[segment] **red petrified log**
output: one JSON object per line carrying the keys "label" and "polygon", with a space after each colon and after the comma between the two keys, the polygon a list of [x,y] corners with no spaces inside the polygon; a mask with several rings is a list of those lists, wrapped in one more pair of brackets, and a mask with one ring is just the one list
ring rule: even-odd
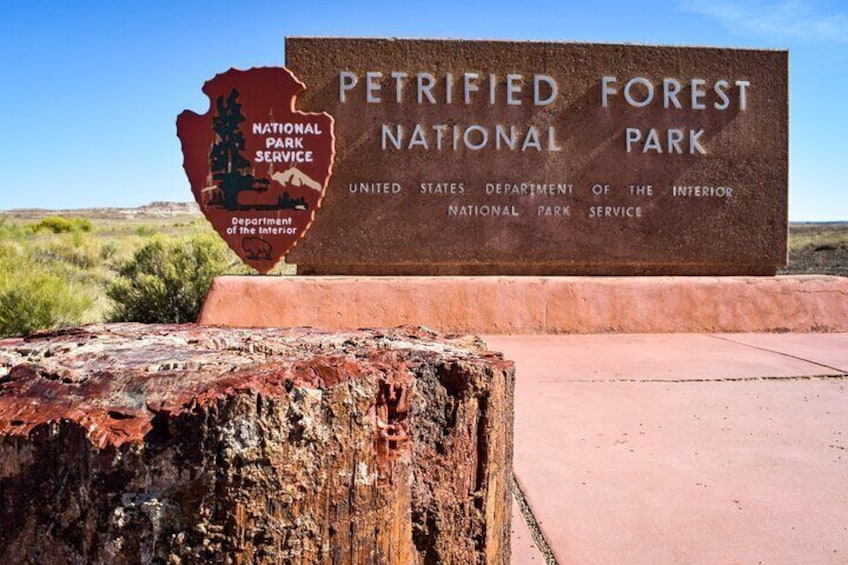
{"label": "red petrified log", "polygon": [[312,330],[267,330],[123,324],[96,326],[0,341],[0,563],[456,563],[509,563],[513,366],[472,338],[448,339],[418,328],[328,334]]}

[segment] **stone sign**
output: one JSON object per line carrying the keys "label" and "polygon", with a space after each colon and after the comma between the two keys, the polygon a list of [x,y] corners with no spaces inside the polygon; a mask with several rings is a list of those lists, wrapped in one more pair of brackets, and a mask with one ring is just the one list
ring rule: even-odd
{"label": "stone sign", "polygon": [[287,259],[305,274],[771,274],[786,261],[787,209],[787,53],[783,51],[519,42],[310,38],[286,38],[286,64],[309,88],[299,99],[301,109],[326,111],[335,118],[335,165],[323,205],[311,230]]}
{"label": "stone sign", "polygon": [[322,199],[331,171],[333,159],[333,119],[325,113],[306,113],[295,110],[295,99],[304,87],[286,68],[264,67],[243,71],[232,69],[213,78],[204,85],[203,91],[211,101],[210,111],[202,116],[190,111],[181,113],[177,121],[177,133],[182,142],[185,170],[198,206],[216,230],[243,261],[260,272],[265,274],[285,255],[306,232]]}

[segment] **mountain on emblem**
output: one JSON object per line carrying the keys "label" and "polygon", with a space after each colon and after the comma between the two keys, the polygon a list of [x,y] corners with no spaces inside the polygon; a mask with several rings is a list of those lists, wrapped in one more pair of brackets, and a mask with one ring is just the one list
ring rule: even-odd
{"label": "mountain on emblem", "polygon": [[311,178],[294,166],[284,172],[273,173],[271,179],[284,186],[290,185],[295,187],[304,186],[320,192],[323,188],[321,184]]}
{"label": "mountain on emblem", "polygon": [[322,200],[331,172],[334,155],[333,118],[325,113],[305,113],[295,109],[295,98],[305,87],[289,70],[279,67],[264,67],[243,71],[232,69],[211,79],[202,88],[211,101],[210,111],[202,115],[186,110],[177,118],[177,133],[182,142],[185,169],[195,198],[204,214],[216,230],[243,261],[261,273],[266,273],[283,257],[307,231]]}

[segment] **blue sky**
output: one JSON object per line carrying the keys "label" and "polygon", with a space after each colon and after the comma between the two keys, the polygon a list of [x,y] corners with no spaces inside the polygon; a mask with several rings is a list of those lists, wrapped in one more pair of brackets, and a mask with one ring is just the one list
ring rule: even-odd
{"label": "blue sky", "polygon": [[433,0],[425,2],[323,2],[319,0],[291,2],[156,2],[52,2],[0,0],[0,46],[4,79],[0,88],[0,209],[28,207],[61,208],[140,205],[155,200],[191,200],[191,194],[181,166],[182,158],[175,132],[175,117],[186,107],[203,113],[208,105],[200,89],[204,81],[227,68],[284,64],[283,37],[301,35],[586,41],[790,49],[790,220],[848,220],[848,3],[844,0],[769,0],[577,1],[469,2]]}

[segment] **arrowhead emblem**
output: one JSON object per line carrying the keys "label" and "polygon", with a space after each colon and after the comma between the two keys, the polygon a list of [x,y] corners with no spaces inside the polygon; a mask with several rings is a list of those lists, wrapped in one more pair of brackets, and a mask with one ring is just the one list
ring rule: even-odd
{"label": "arrowhead emblem", "polygon": [[295,110],[296,96],[306,88],[288,69],[280,67],[262,67],[244,71],[233,69],[218,75],[205,83],[202,91],[210,98],[210,110],[202,115],[186,110],[177,118],[177,134],[182,144],[185,171],[195,198],[204,214],[219,234],[244,262],[261,273],[267,273],[291,250],[308,229],[323,198],[332,170],[334,155],[333,117],[326,113],[308,113]]}

